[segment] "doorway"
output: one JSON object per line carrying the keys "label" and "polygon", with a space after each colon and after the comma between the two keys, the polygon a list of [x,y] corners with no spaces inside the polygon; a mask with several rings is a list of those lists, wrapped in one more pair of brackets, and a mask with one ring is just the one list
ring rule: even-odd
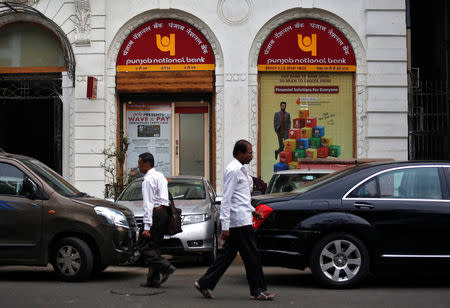
{"label": "doorway", "polygon": [[62,103],[60,99],[61,93],[61,74],[41,74],[37,75],[27,74],[0,75],[0,86],[3,90],[0,94],[0,146],[5,152],[29,156],[37,159],[50,167],[58,173],[62,174]]}
{"label": "doorway", "polygon": [[210,170],[209,166],[210,162],[209,158],[210,154],[209,139],[209,115],[207,106],[191,106],[187,107],[176,107],[174,121],[175,165],[174,175],[193,175],[204,176],[209,179]]}

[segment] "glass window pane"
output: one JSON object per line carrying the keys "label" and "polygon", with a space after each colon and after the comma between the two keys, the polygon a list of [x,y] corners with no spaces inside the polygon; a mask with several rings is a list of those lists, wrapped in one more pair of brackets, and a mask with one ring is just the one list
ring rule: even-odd
{"label": "glass window pane", "polygon": [[22,190],[24,179],[24,175],[19,169],[12,165],[3,163],[0,163],[0,195],[22,195]]}
{"label": "glass window pane", "polygon": [[356,198],[378,198],[379,196],[376,180],[376,178],[375,178],[361,185],[354,190],[349,196],[349,197]]}
{"label": "glass window pane", "polygon": [[0,29],[0,67],[37,67],[64,66],[64,55],[57,39],[49,32],[37,25],[25,24],[17,24]]}
{"label": "glass window pane", "polygon": [[398,189],[398,193],[400,198],[416,199],[442,199],[442,195],[438,171],[438,168],[413,168],[404,170],[404,174],[399,185]]}
{"label": "glass window pane", "polygon": [[195,175],[204,176],[204,123],[203,114],[180,114],[180,167],[180,175]]}

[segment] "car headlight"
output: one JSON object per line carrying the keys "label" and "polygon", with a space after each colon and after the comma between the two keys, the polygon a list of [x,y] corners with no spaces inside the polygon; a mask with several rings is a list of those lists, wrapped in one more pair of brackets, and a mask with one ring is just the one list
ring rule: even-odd
{"label": "car headlight", "polygon": [[95,211],[106,223],[121,227],[128,228],[129,230],[129,225],[127,220],[124,214],[121,212],[117,210],[110,208],[99,206],[98,206],[94,208]]}
{"label": "car headlight", "polygon": [[208,214],[192,214],[190,215],[182,215],[182,225],[192,224],[197,223],[203,222],[210,219],[212,217]]}

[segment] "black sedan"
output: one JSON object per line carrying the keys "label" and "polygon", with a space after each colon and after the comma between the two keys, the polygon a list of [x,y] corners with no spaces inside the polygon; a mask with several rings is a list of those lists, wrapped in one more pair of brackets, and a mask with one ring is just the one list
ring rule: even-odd
{"label": "black sedan", "polygon": [[450,162],[392,162],[390,163],[366,164],[339,171],[321,178],[291,192],[253,197],[252,203],[263,216],[263,220],[254,222],[257,244],[264,264],[303,269],[309,266],[315,279],[325,286],[339,288],[351,287],[359,284],[376,265],[389,263],[438,262],[450,263]]}

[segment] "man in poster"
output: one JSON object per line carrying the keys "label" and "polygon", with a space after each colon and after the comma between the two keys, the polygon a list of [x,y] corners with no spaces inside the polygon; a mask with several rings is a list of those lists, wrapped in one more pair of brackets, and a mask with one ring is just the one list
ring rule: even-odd
{"label": "man in poster", "polygon": [[286,102],[281,102],[280,105],[280,111],[274,113],[274,129],[278,137],[278,140],[279,146],[277,150],[275,150],[275,159],[277,159],[280,152],[283,151],[284,147],[284,139],[288,139],[289,131],[291,126],[291,122],[290,115],[286,110]]}

